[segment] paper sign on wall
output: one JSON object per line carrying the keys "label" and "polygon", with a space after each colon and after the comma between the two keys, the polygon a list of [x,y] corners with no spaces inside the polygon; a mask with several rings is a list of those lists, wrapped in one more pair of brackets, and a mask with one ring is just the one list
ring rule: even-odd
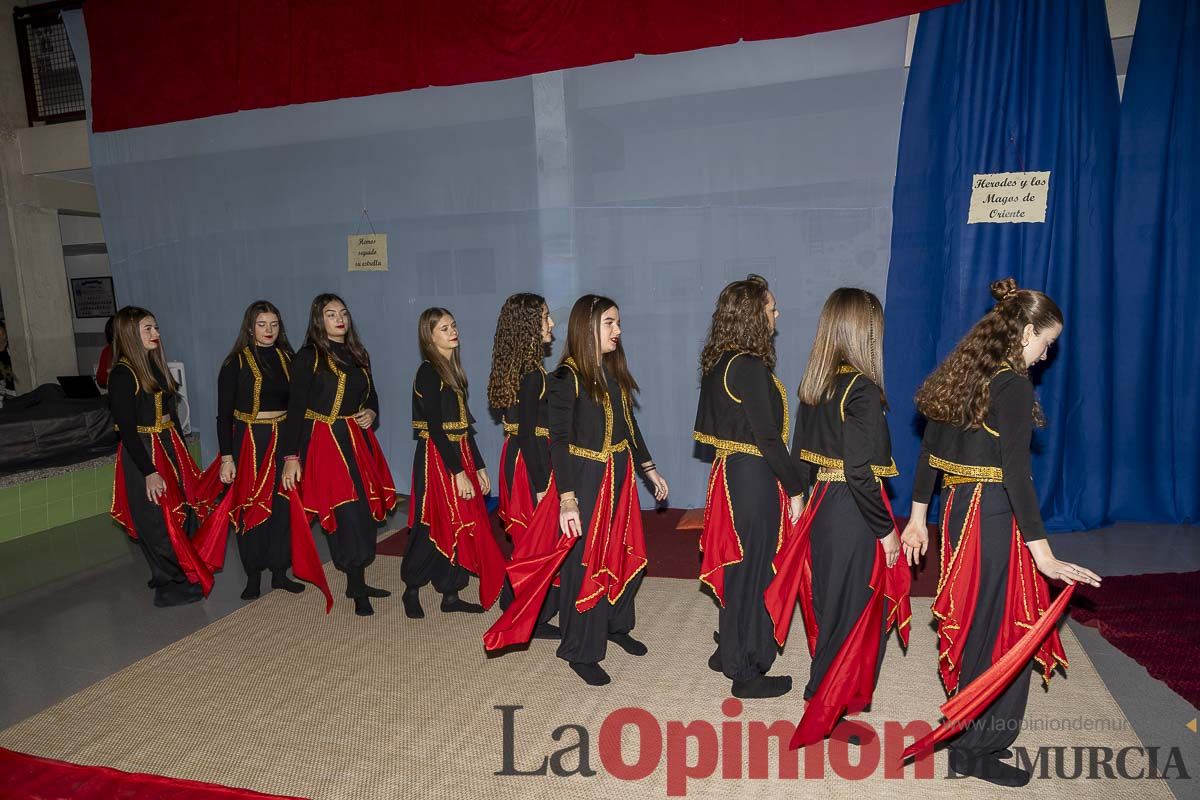
{"label": "paper sign on wall", "polygon": [[348,236],[348,271],[387,271],[388,267],[387,244],[387,234],[368,233]]}
{"label": "paper sign on wall", "polygon": [[1039,172],[1014,172],[973,175],[967,224],[982,223],[1045,223],[1050,171]]}

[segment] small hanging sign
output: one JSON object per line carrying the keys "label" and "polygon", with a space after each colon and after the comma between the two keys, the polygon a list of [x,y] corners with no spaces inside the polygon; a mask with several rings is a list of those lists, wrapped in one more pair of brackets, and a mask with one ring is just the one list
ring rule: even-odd
{"label": "small hanging sign", "polygon": [[1014,172],[973,175],[967,224],[984,223],[1045,223],[1050,171],[1039,172]]}
{"label": "small hanging sign", "polygon": [[[358,232],[347,237],[348,253],[348,271],[388,271],[387,235],[375,232],[366,209],[363,208],[363,217],[371,229],[369,234]],[[362,221],[360,220],[359,227],[361,232]]]}

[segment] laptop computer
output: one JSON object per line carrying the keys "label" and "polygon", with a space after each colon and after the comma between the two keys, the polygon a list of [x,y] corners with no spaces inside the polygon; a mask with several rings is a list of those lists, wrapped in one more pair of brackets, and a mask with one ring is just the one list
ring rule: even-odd
{"label": "laptop computer", "polygon": [[93,376],[87,375],[76,375],[74,376],[58,376],[57,381],[64,390],[66,397],[73,399],[82,399],[100,397],[101,394]]}

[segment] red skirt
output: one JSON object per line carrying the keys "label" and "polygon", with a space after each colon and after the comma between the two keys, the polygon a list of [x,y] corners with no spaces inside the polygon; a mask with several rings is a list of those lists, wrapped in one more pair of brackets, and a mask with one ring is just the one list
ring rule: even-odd
{"label": "red skirt", "polygon": [[498,513],[505,528],[515,543],[529,526],[534,510],[531,487],[527,469],[522,453],[518,450],[514,463],[512,485],[508,485],[504,466],[507,462],[507,454],[509,446],[518,447],[511,436],[506,436],[502,448],[498,481],[499,508]]}
{"label": "red skirt", "polygon": [[463,469],[475,490],[471,500],[464,500],[458,496],[453,479],[431,439],[423,438],[425,460],[425,490],[420,507],[410,502],[408,522],[410,529],[417,523],[428,524],[430,540],[439,552],[454,565],[460,565],[479,578],[479,599],[484,608],[489,608],[496,602],[502,589],[505,572],[504,560],[492,532],[491,523],[479,484],[473,454],[468,440],[464,438],[458,442]]}
{"label": "red skirt", "polygon": [[[843,642],[806,708],[789,745],[793,749],[820,741],[829,735],[843,715],[858,713],[871,703],[875,685],[875,670],[882,634],[895,627],[903,645],[907,647],[911,613],[909,594],[911,579],[907,564],[900,558],[889,570],[881,542],[877,542],[875,559],[869,585],[873,593],[848,636]],[[813,603],[811,553],[809,534],[813,520],[829,484],[819,481],[814,487],[807,506],[775,560],[776,577],[763,595],[775,626],[777,643],[784,644],[797,598],[804,618],[810,655],[814,652],[819,632]],[[892,507],[881,484],[882,499],[890,514]]]}
{"label": "red skirt", "polygon": [[[307,513],[315,517],[326,531],[333,532],[337,527],[334,511],[339,505],[360,500],[348,465],[353,461],[359,473],[372,518],[381,523],[398,502],[390,470],[373,430],[361,428],[349,418],[339,418],[332,424],[319,420],[313,420],[299,491],[299,496]],[[334,425],[345,426],[350,444],[349,453],[344,452],[335,435]]]}
{"label": "red skirt", "polygon": [[[151,434],[151,456],[156,472],[163,478],[166,488],[158,502],[162,509],[166,531],[180,567],[189,582],[201,585],[206,597],[213,586],[212,572],[200,556],[184,531],[188,508],[192,509],[201,520],[211,507],[211,498],[201,495],[201,473],[175,428],[171,427],[165,432],[175,456],[174,462],[169,456],[159,434]],[[119,445],[115,463],[113,494],[110,516],[134,539],[138,538],[129,504],[123,464],[123,445]]]}
{"label": "red skirt", "polygon": [[[952,551],[945,529],[954,503],[964,501],[956,496],[959,486],[948,487],[944,505],[940,579],[932,610],[938,621],[939,673],[948,695],[958,691],[961,655],[971,626],[977,598],[980,563],[980,501],[983,485],[976,482],[972,493],[966,500],[970,503],[962,536]],[[1047,582],[1037,570],[1014,517],[1004,612],[993,653],[993,661],[1000,659],[1042,618],[1050,604]],[[1048,682],[1056,665],[1068,666],[1057,630],[1052,630],[1038,647],[1033,657],[1041,666],[1043,681]]]}

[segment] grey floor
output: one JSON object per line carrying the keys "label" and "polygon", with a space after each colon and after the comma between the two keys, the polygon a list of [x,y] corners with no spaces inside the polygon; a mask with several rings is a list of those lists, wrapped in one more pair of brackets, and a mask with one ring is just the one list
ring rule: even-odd
{"label": "grey floor", "polygon": [[[225,569],[206,602],[170,609],[153,609],[144,563],[132,547],[129,556],[53,584],[0,601],[0,729],[39,712],[107,676],[245,605],[239,596],[245,579],[231,541]],[[1200,712],[1089,628],[1071,620],[1069,624],[1145,746],[1159,748],[1159,766],[1165,763],[1170,748],[1178,748],[1189,777],[1168,781],[1177,798],[1200,798],[1200,736],[1186,727]],[[1057,556],[1090,567],[1102,575],[1190,571],[1200,569],[1200,528],[1122,525],[1094,532],[1054,535],[1050,541]],[[1137,780],[1120,793],[1133,799],[1139,796]]]}

